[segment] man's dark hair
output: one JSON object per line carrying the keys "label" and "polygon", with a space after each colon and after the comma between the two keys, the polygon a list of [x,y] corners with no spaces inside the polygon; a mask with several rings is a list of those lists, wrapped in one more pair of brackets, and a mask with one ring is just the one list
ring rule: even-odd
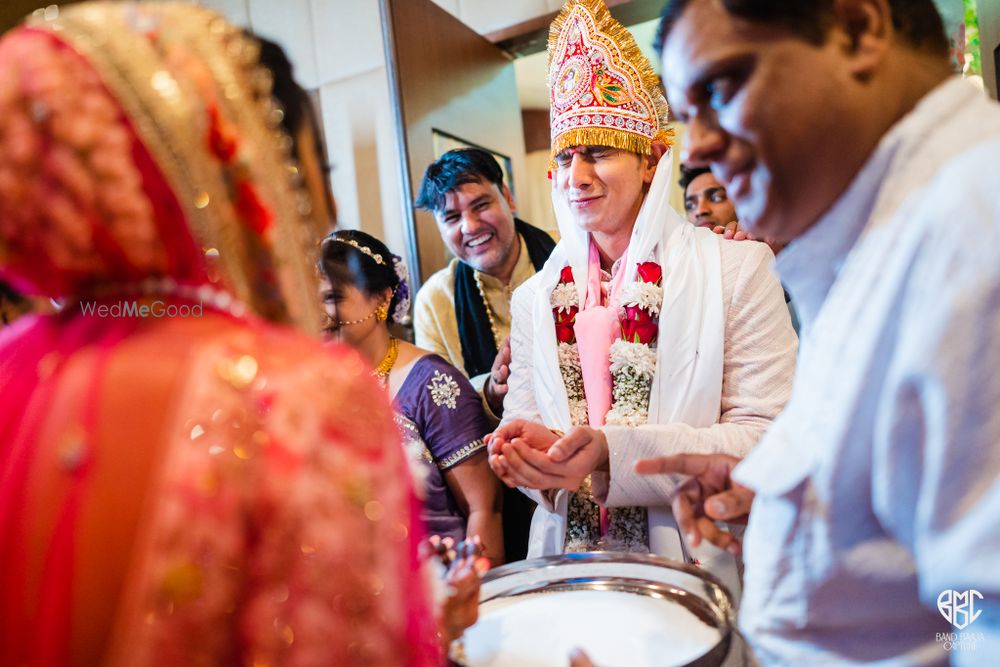
{"label": "man's dark hair", "polygon": [[[825,39],[831,24],[836,0],[722,0],[722,4],[730,14],[754,22],[778,24],[814,44],[821,44]],[[932,0],[889,0],[894,27],[912,47],[937,55],[947,56],[949,46],[941,18]],[[669,0],[663,9],[654,45],[657,52],[661,51],[665,40],[670,31],[692,0]]]}
{"label": "man's dark hair", "polygon": [[463,184],[485,181],[494,184],[502,191],[503,187],[503,171],[494,157],[487,151],[476,148],[464,148],[448,151],[428,167],[423,178],[415,205],[420,208],[433,212],[439,212],[444,208],[447,194]]}
{"label": "man's dark hair", "polygon": [[694,179],[702,175],[710,172],[710,168],[698,167],[691,168],[681,165],[680,168],[680,174],[679,184],[683,191],[685,196],[688,187]]}

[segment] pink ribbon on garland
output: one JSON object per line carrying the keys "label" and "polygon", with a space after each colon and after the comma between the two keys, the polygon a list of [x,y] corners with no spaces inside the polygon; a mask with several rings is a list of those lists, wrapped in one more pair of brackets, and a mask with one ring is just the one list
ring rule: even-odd
{"label": "pink ribbon on garland", "polygon": [[[617,312],[618,296],[621,290],[627,264],[627,251],[611,284],[608,305],[603,305],[601,279],[600,254],[592,238],[590,244],[586,294],[584,303],[575,320],[574,330],[578,346],[582,376],[587,404],[589,425],[595,429],[604,425],[606,416],[612,404],[612,377],[610,367],[610,347],[621,335],[621,326]],[[602,506],[600,510],[601,535],[607,534],[608,526],[608,510]]]}

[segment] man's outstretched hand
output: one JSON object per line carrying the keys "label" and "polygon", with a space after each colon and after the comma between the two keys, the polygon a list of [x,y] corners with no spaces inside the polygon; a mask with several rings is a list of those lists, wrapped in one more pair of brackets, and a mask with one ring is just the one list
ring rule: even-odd
{"label": "man's outstretched hand", "polygon": [[696,547],[704,539],[734,555],[740,555],[742,547],[740,543],[730,532],[719,529],[715,522],[746,523],[754,497],[753,491],[733,481],[730,474],[741,460],[727,455],[707,455],[685,454],[642,460],[636,464],[636,471],[642,475],[681,474],[691,476],[678,487],[672,502],[673,515],[691,547]]}
{"label": "man's outstretched hand", "polygon": [[508,381],[510,373],[511,353],[509,336],[504,341],[500,348],[492,366],[491,370],[483,389],[484,396],[490,408],[495,416],[502,417],[505,397],[508,391]]}

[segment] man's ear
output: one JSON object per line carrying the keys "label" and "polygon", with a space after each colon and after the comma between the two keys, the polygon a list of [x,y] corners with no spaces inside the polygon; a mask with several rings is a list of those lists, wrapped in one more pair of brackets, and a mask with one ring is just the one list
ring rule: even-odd
{"label": "man's ear", "polygon": [[668,147],[663,143],[655,140],[651,145],[651,153],[643,157],[643,174],[645,183],[651,183],[654,174],[657,166],[668,152]]}
{"label": "man's ear", "polygon": [[834,29],[835,39],[839,39],[841,50],[849,60],[848,68],[851,74],[861,80],[868,80],[883,61],[897,36],[892,21],[892,12],[889,0],[836,0],[834,14],[835,25]]}
{"label": "man's ear", "polygon": [[511,192],[509,188],[505,182],[502,187],[502,194],[507,202],[509,207],[512,212],[516,211],[516,205]]}

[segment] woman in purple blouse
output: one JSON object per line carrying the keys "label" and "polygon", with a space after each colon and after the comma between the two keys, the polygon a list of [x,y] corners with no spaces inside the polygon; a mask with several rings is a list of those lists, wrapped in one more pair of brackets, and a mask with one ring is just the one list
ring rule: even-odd
{"label": "woman in purple blouse", "polygon": [[487,557],[494,566],[504,561],[500,484],[488,465],[483,439],[490,429],[479,396],[465,376],[442,358],[393,336],[388,325],[401,322],[409,311],[409,296],[404,265],[382,242],[363,232],[343,229],[327,236],[322,245],[322,297],[329,321],[325,330],[329,337],[352,345],[371,361],[375,377],[385,385],[393,399],[401,434],[424,493],[424,518],[428,534],[460,540],[479,534]]}

